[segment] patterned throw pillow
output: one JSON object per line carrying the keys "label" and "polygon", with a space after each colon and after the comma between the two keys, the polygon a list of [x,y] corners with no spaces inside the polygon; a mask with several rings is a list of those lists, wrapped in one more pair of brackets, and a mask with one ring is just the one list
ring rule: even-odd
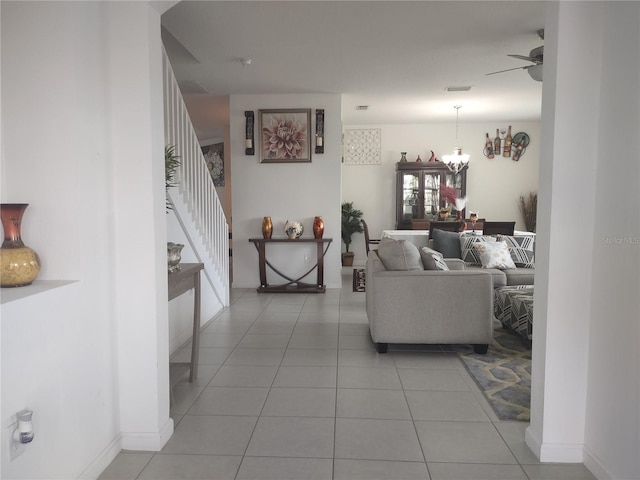
{"label": "patterned throw pillow", "polygon": [[497,237],[477,235],[461,235],[460,238],[461,258],[466,264],[470,265],[481,266],[482,264],[479,254],[473,248],[476,243],[484,243],[488,242],[495,243]]}
{"label": "patterned throw pillow", "polygon": [[535,268],[534,242],[535,240],[533,236],[516,236],[498,235],[496,240],[505,242],[516,267],[525,268]]}
{"label": "patterned throw pillow", "polygon": [[441,253],[428,247],[423,247],[419,249],[423,265],[425,270],[449,270],[448,266],[444,260]]}
{"label": "patterned throw pillow", "polygon": [[474,244],[473,248],[480,258],[481,262],[483,268],[510,269],[515,269],[516,267],[512,259],[506,243],[502,242],[478,242]]}
{"label": "patterned throw pillow", "polygon": [[447,264],[442,257],[442,256],[433,254],[433,258],[435,263],[436,269],[436,270],[443,271],[448,271],[450,270]]}

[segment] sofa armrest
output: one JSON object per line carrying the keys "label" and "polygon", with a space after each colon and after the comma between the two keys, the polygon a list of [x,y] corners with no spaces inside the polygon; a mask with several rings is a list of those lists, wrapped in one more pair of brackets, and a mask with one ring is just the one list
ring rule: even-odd
{"label": "sofa armrest", "polygon": [[444,260],[450,270],[454,270],[457,271],[461,270],[465,270],[465,263],[462,259],[456,258],[445,258]]}

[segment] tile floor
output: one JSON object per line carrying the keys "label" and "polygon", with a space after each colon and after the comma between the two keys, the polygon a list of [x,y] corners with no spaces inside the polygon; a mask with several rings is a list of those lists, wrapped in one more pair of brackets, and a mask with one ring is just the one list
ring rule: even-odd
{"label": "tile floor", "polygon": [[[370,340],[364,306],[365,294],[351,292],[351,268],[343,268],[343,289],[328,290],[326,294],[257,294],[254,289],[232,291],[232,305],[208,324],[201,335],[200,372],[196,383],[190,384],[184,371],[175,373],[171,414],[176,426],[172,437],[160,453],[122,452],[105,471],[99,480],[167,479],[352,480],[360,479],[511,480],[596,479],[583,465],[540,464],[524,442],[525,423],[499,421],[456,355],[432,346],[419,351],[409,349],[391,350],[387,355],[377,355]],[[188,345],[174,356],[188,362],[190,349]]]}

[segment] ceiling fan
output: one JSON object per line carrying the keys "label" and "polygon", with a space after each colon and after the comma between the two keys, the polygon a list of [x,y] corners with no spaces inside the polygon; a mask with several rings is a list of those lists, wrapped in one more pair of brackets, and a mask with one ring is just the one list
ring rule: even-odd
{"label": "ceiling fan", "polygon": [[[521,67],[517,67],[499,71],[492,72],[485,75],[489,75],[522,69],[526,70],[533,79],[537,81],[542,81],[543,67],[543,62],[544,46],[540,46],[530,51],[529,56],[510,54],[507,56],[523,60],[528,61],[534,64]],[[541,29],[537,31],[539,38],[544,39],[544,29]]]}

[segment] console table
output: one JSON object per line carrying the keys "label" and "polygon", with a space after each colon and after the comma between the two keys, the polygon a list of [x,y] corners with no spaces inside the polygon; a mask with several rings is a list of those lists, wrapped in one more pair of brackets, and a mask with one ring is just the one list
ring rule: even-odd
{"label": "console table", "polygon": [[203,263],[187,263],[179,265],[180,270],[168,274],[168,300],[171,300],[194,288],[194,309],[193,324],[192,345],[191,362],[171,362],[172,365],[190,365],[190,370],[189,381],[192,382],[197,377],[200,331],[200,305],[201,301],[200,276],[200,271],[204,268]]}
{"label": "console table", "polygon": [[[253,243],[257,250],[259,255],[259,263],[260,287],[256,289],[260,293],[266,292],[287,293],[323,293],[327,290],[324,284],[324,271],[323,267],[324,261],[324,256],[332,240],[331,238],[301,238],[297,239],[279,238],[272,239],[258,238],[250,238],[249,241]],[[277,270],[266,258],[266,244],[279,244],[280,243],[289,246],[293,244],[306,243],[316,243],[316,264],[301,276],[295,279],[291,278]],[[266,268],[267,266],[281,277],[289,282],[279,285],[269,285],[267,281]],[[315,284],[306,283],[299,281],[311,273],[315,268],[317,271],[317,278]]]}

